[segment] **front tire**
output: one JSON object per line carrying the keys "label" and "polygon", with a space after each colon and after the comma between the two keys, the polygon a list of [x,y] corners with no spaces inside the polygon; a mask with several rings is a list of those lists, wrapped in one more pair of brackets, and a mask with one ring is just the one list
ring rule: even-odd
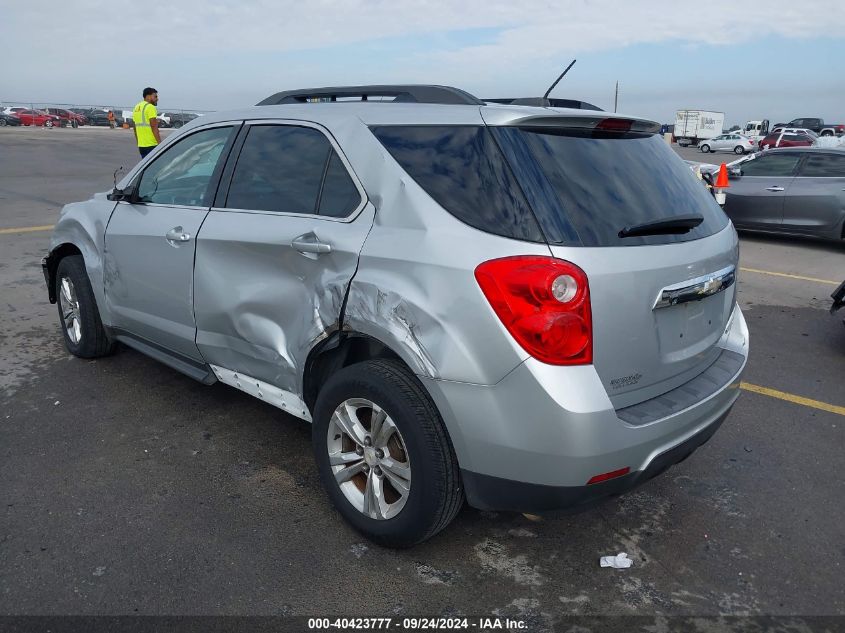
{"label": "front tire", "polygon": [[702,153],[708,153],[712,150],[710,150],[710,146],[705,144],[706,145],[702,145],[700,149]]}
{"label": "front tire", "polygon": [[101,322],[95,299],[83,260],[82,255],[66,256],[58,264],[55,279],[55,290],[60,321],[66,347],[72,355],[82,358],[93,358],[105,356],[113,352],[115,345],[107,336]]}
{"label": "front tire", "polygon": [[54,124],[52,120],[48,120],[44,122],[44,127],[50,128],[54,127]]}
{"label": "front tire", "polygon": [[316,403],[313,428],[313,443],[317,465],[323,483],[333,503],[343,517],[368,538],[383,546],[401,548],[413,546],[435,535],[450,523],[463,505],[464,498],[457,458],[439,413],[417,378],[400,363],[392,360],[370,360],[344,368],[330,378],[321,390]]}
{"label": "front tire", "polygon": [[741,146],[736,146],[734,149],[734,153],[738,155],[742,155],[745,153],[745,149]]}

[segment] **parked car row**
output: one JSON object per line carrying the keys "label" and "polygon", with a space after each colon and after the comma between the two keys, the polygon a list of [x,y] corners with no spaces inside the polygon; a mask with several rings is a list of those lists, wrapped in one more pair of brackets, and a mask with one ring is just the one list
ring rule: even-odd
{"label": "parked car row", "polygon": [[[101,108],[66,108],[50,107],[39,109],[33,109],[21,107],[0,108],[3,121],[0,125],[33,125],[51,127],[61,127],[68,126],[75,127],[87,125],[94,126],[109,126],[108,110]],[[201,115],[180,111],[178,112],[162,112],[157,117],[160,128],[180,128]],[[127,111],[116,109],[113,111],[115,126],[122,127],[126,122],[130,127],[134,124]]]}
{"label": "parked car row", "polygon": [[67,125],[67,121],[58,116],[43,110],[31,109],[21,107],[4,108],[0,113],[4,115],[0,121],[0,126],[11,125],[31,125],[48,127],[63,127]]}

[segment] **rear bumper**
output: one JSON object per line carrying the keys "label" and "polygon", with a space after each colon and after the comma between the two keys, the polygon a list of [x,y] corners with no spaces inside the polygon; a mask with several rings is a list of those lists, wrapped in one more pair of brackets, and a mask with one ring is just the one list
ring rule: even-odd
{"label": "rear bumper", "polygon": [[503,479],[462,470],[463,482],[467,498],[472,506],[484,510],[512,511],[534,513],[560,512],[573,513],[585,510],[610,497],[622,494],[661,474],[671,466],[684,460],[698,448],[710,439],[728,415],[729,409],[708,426],[679,444],[656,456],[644,470],[631,473],[605,482],[580,486],[548,486]]}
{"label": "rear bumper", "polygon": [[[553,367],[529,358],[496,385],[486,386],[422,378],[448,428],[462,469],[468,502],[478,508],[540,512],[579,506],[632,488],[685,457],[714,433],[739,396],[739,386],[748,356],[748,331],[741,312],[738,307],[719,345],[738,359],[730,373],[722,372],[719,382],[708,393],[687,401],[671,392],[635,407],[616,410],[593,366]],[[600,484],[586,485],[594,476],[628,467],[629,474]],[[697,388],[694,379],[677,389],[690,392]]]}

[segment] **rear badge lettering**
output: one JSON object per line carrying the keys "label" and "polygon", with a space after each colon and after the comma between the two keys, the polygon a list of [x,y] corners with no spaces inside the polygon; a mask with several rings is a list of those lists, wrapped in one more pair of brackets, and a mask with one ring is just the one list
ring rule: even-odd
{"label": "rear badge lettering", "polygon": [[628,376],[611,379],[610,384],[611,388],[615,390],[634,385],[638,383],[642,377],[642,374],[636,373]]}

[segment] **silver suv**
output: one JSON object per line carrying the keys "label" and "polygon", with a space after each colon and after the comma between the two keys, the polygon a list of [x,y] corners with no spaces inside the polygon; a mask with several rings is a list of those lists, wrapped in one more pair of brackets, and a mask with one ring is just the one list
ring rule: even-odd
{"label": "silver suv", "polygon": [[577,508],[628,490],[683,459],[711,437],[733,406],[748,353],[748,329],[734,298],[739,240],[729,220],[649,121],[598,112],[537,106],[487,104],[458,89],[427,86],[379,87],[282,92],[253,108],[207,115],[189,123],[134,168],[110,193],[64,207],[43,264],[51,301],[57,303],[66,346],[74,356],[90,358],[108,355],[119,341],[209,385],[221,381],[311,423],[316,462],[329,497],[351,525],[381,544],[400,547],[422,542],[447,526],[465,501],[476,508],[538,513]]}

